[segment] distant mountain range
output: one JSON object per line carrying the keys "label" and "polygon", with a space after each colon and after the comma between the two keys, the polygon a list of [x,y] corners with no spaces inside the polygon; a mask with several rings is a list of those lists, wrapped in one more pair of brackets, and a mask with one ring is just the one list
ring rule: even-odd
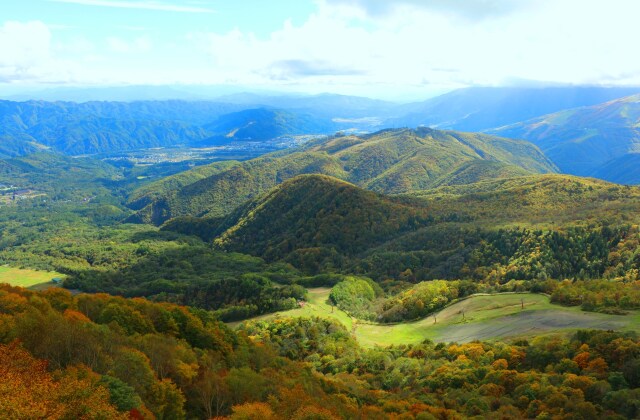
{"label": "distant mountain range", "polygon": [[302,174],[323,174],[350,182],[372,191],[395,194],[421,190],[442,185],[452,185],[502,177],[556,171],[556,167],[531,143],[478,134],[420,128],[416,130],[405,129],[385,130],[366,136],[338,136],[309,142],[301,148],[269,155],[241,163],[216,163],[179,174],[146,186],[132,194],[129,201],[132,208],[139,210],[137,216],[131,220],[159,224],[173,217],[184,215],[224,216],[246,201],[258,196],[286,180]]}
{"label": "distant mountain range", "polygon": [[15,156],[38,150],[45,150],[72,155],[113,152],[142,148],[187,144],[207,138],[209,134],[199,126],[210,121],[218,116],[236,110],[235,106],[217,103],[172,101],[162,102],[90,102],[84,103],[62,102],[42,102],[36,101],[22,102],[0,101],[0,138],[12,140],[3,142],[0,151],[3,156]]}
{"label": "distant mountain range", "polygon": [[297,113],[277,109],[260,108],[240,111],[222,116],[212,123],[202,126],[206,131],[212,134],[211,138],[205,140],[201,144],[227,143],[231,141],[264,141],[287,135],[320,134],[332,133],[338,129],[339,125],[327,119],[322,119],[310,114]]}
{"label": "distant mountain range", "polygon": [[[334,95],[324,95],[305,99],[295,98],[264,99],[267,104],[193,101],[83,102],[85,103],[32,101],[24,102],[0,101],[0,157],[17,156],[44,150],[72,155],[109,153],[154,147],[189,146],[203,146],[239,140],[269,140],[285,135],[312,134],[331,134],[340,130],[368,131],[380,125],[380,118],[361,118],[365,115],[386,104],[375,100]],[[272,104],[287,106],[290,110],[274,108]]]}
{"label": "distant mountain range", "polygon": [[[218,96],[217,102],[173,100],[120,102],[22,102],[0,101],[0,158],[24,155],[44,151],[73,155],[101,154],[156,147],[201,147],[234,143],[269,141],[282,136],[305,135],[331,135],[337,132],[352,133],[376,132],[383,128],[426,126],[472,132],[482,132],[534,142],[564,173],[591,176],[622,183],[640,183],[640,176],[636,167],[638,147],[638,88],[558,87],[554,88],[471,88],[458,90],[420,103],[398,104],[366,98],[340,95],[288,95],[237,93]],[[481,164],[469,163],[439,181],[441,185],[472,182],[479,172],[499,175],[522,175],[522,167],[497,165],[490,160]],[[413,165],[430,166],[431,154],[421,164],[414,160]],[[408,167],[397,170],[410,172],[414,169]]]}
{"label": "distant mountain range", "polygon": [[423,102],[405,105],[395,111],[401,116],[387,121],[387,124],[412,127],[423,125],[435,128],[477,132],[496,128],[506,125],[521,122],[536,117],[571,108],[594,105],[634,94],[640,93],[640,88],[567,87],[539,88],[473,87],[454,91]]}
{"label": "distant mountain range", "polygon": [[584,176],[593,176],[615,182],[633,184],[640,183],[640,172],[638,164],[640,160],[640,95],[635,95],[596,105],[566,110],[488,131],[497,135],[529,140],[540,147],[548,157],[556,163],[562,172]]}

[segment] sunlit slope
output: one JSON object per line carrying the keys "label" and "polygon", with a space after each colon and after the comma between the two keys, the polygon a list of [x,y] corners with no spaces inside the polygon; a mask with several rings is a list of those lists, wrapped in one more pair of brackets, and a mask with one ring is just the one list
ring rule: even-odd
{"label": "sunlit slope", "polygon": [[554,172],[557,168],[531,143],[478,134],[423,129],[415,129],[385,130],[368,136],[339,136],[312,142],[293,152],[278,153],[242,163],[204,179],[166,191],[166,185],[161,182],[145,187],[145,191],[133,193],[133,204],[139,209],[138,203],[147,203],[138,216],[140,221],[159,223],[170,218],[183,215],[220,217],[246,201],[260,195],[286,180],[301,174],[323,174],[335,177],[376,192],[391,194],[411,192],[441,185],[465,183],[508,176]]}
{"label": "sunlit slope", "polygon": [[[632,164],[623,158],[640,152],[640,95],[634,95],[593,106],[562,111],[490,131],[492,134],[529,140],[541,148],[544,152],[563,172],[583,176],[595,176],[607,180],[630,184],[640,182],[638,175]],[[636,156],[631,162],[639,161]]]}
{"label": "sunlit slope", "polygon": [[[355,320],[342,311],[330,305],[328,300],[331,289],[325,288],[309,289],[308,303],[302,308],[261,316],[245,322],[273,319],[277,317],[309,317],[316,316],[337,320],[354,333],[359,343],[366,347],[411,344],[419,343],[427,339],[439,342],[467,342],[475,340],[505,340],[517,338],[529,338],[536,335],[555,333],[569,333],[579,329],[610,329],[639,330],[640,314],[635,313],[625,316],[620,316],[583,312],[579,308],[556,305],[549,302],[549,298],[543,295],[531,294],[503,294],[474,296],[451,305],[431,316],[418,321],[387,325],[363,322]],[[235,326],[242,324],[237,322],[230,325]]]}

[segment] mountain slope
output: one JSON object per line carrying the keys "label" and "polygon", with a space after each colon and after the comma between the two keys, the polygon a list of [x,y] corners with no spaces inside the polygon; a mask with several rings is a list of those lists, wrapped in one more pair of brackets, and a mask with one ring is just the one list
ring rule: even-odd
{"label": "mountain slope", "polygon": [[640,153],[629,153],[609,161],[592,172],[592,176],[598,178],[621,184],[636,185],[640,184]]}
{"label": "mountain slope", "polygon": [[236,110],[236,106],[226,104],[176,101],[123,103],[119,102],[89,102],[85,103],[32,101],[22,102],[0,101],[0,138],[12,139],[0,148],[0,153],[6,156],[15,156],[25,154],[37,149],[43,149],[72,155],[115,152],[133,149],[175,145],[192,143],[209,137],[209,133],[199,126],[213,120],[219,115]]}
{"label": "mountain slope", "polygon": [[495,180],[489,180],[473,184],[448,186],[409,194],[413,198],[417,198],[433,212],[438,213],[455,211],[463,218],[494,227],[502,224],[517,223],[531,225],[559,225],[591,219],[603,219],[610,218],[618,220],[632,219],[640,214],[640,188],[618,185],[596,179],[554,174],[546,174]]}
{"label": "mountain slope", "polygon": [[[640,95],[635,95],[592,106],[567,110],[489,131],[498,135],[529,140],[541,148],[550,159],[554,161],[563,172],[583,176],[597,176],[607,180],[630,183],[637,179],[632,176],[627,177],[622,173],[616,173],[614,164],[607,164],[612,160],[620,158],[628,154],[640,152]],[[609,169],[600,169],[607,165]]]}
{"label": "mountain slope", "polygon": [[[121,102],[51,102],[37,101],[17,102],[0,100],[0,138],[5,140],[0,148],[0,157],[12,157],[44,149],[73,155],[116,152],[138,148],[161,147],[180,145],[207,145],[206,139],[211,143],[235,140],[264,140],[286,135],[331,133],[338,129],[347,130],[368,130],[379,125],[395,104],[363,98],[335,95],[324,95],[297,97],[270,97],[252,95],[235,103],[218,102],[172,100]],[[235,97],[227,97],[226,100],[233,101]]]}
{"label": "mountain slope", "polygon": [[98,160],[87,158],[73,158],[56,154],[46,153],[37,153],[27,156],[0,160],[0,183],[5,187],[14,186],[1,194],[11,194],[11,190],[21,190],[32,191],[34,195],[46,194],[45,201],[64,201],[90,199],[89,197],[103,196],[111,196],[111,189],[115,183],[123,178],[122,172],[111,165]]}
{"label": "mountain slope", "polygon": [[245,252],[262,255],[269,259],[304,248],[330,247],[339,253],[354,254],[427,222],[426,214],[419,208],[397,202],[387,197],[365,190],[334,178],[321,175],[303,175],[287,181],[260,198],[245,205],[236,211],[224,222],[231,226],[215,240],[217,245],[229,250],[241,249]]}
{"label": "mountain slope", "polygon": [[[451,178],[451,182],[457,183],[504,175],[552,172],[556,169],[531,143],[478,134],[439,131],[424,128],[417,130],[386,130],[366,136],[339,136],[310,142],[293,152],[282,152],[241,163],[217,174],[163,194],[154,194],[154,187],[163,188],[161,184],[152,184],[146,188],[145,193],[134,193],[135,203],[145,201],[149,203],[133,220],[160,223],[172,217],[187,215],[199,216],[207,214],[216,217],[223,216],[246,201],[258,196],[286,180],[301,174],[324,174],[350,182],[370,190],[383,193],[404,193],[441,185]],[[454,174],[467,171],[466,175]],[[481,162],[492,162],[483,166]],[[145,195],[153,198],[145,199]]]}
{"label": "mountain slope", "polygon": [[640,188],[617,185],[598,180],[562,175],[537,175],[448,187],[392,198],[323,175],[305,175],[286,181],[266,194],[242,206],[225,218],[213,219],[176,218],[165,225],[164,229],[197,235],[209,240],[214,239],[214,245],[225,250],[248,253],[274,261],[285,261],[310,274],[324,271],[358,273],[380,280],[391,278],[410,280],[475,278],[490,281],[614,277],[640,264],[632,252],[623,252],[626,246],[636,247],[640,217]]}
{"label": "mountain slope", "polygon": [[260,108],[240,111],[219,117],[215,122],[208,124],[203,127],[214,136],[206,142],[220,141],[225,142],[236,140],[243,141],[249,140],[256,141],[273,139],[285,135],[318,134],[332,133],[337,126],[329,121],[314,117],[308,114],[300,114],[282,110]]}
{"label": "mountain slope", "polygon": [[511,88],[473,87],[454,91],[420,103],[406,105],[398,109],[399,113],[404,114],[388,122],[403,126],[416,126],[421,125],[465,131],[482,131],[515,123],[569,108],[594,105],[622,97],[640,93],[640,88],[563,87],[543,88]]}
{"label": "mountain slope", "polygon": [[[218,171],[220,164],[214,164],[216,173],[183,186],[165,189],[167,185],[161,181],[146,186],[144,191],[136,191],[132,196],[136,199],[129,204],[135,208],[145,205],[128,221],[159,224],[171,218],[184,215],[220,217],[226,215],[242,204],[251,199],[265,193],[278,184],[297,175],[304,174],[325,174],[345,179],[346,174],[337,160],[326,154],[305,152],[281,155],[271,155],[240,163]],[[191,170],[179,175],[182,180],[195,179]],[[206,166],[198,171],[209,170],[210,166]]]}

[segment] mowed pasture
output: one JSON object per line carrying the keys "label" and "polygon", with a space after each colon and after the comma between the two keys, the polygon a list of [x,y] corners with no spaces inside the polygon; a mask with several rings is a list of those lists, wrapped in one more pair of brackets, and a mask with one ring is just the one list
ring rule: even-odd
{"label": "mowed pasture", "polygon": [[[503,294],[474,296],[456,303],[431,316],[418,321],[387,325],[371,323],[356,320],[337,308],[333,308],[328,304],[329,288],[309,289],[309,299],[303,308],[258,317],[251,320],[265,320],[277,317],[293,317],[316,316],[336,319],[344,325],[354,334],[360,344],[366,347],[421,343],[425,338],[438,342],[467,342],[475,340],[488,340],[526,338],[552,333],[570,333],[579,329],[630,330],[640,331],[640,313],[634,312],[624,316],[585,312],[577,307],[565,307],[552,304],[547,296],[535,294]],[[241,323],[233,323],[232,326],[237,326]]]}
{"label": "mowed pasture", "polygon": [[34,288],[39,289],[48,287],[53,285],[52,280],[54,277],[62,278],[65,276],[56,272],[17,268],[6,266],[0,266],[0,283],[6,283],[14,286],[18,286],[26,288]]}

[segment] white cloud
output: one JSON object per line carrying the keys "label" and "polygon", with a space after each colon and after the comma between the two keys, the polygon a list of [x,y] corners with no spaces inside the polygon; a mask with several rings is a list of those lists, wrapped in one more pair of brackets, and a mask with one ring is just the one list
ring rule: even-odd
{"label": "white cloud", "polygon": [[144,53],[150,51],[152,46],[151,40],[147,36],[143,36],[134,39],[130,41],[128,41],[119,37],[107,37],[107,43],[108,47],[112,52],[129,54],[134,53]]}
{"label": "white cloud", "polygon": [[[414,99],[426,92],[471,85],[496,85],[527,82],[548,82],[564,84],[640,84],[640,62],[635,55],[640,29],[636,22],[640,6],[635,0],[585,1],[573,0],[541,1],[524,8],[509,8],[505,1],[486,1],[494,5],[480,20],[454,17],[439,9],[445,1],[402,0],[400,8],[386,14],[373,16],[360,3],[384,7],[387,2],[356,0],[319,0],[317,10],[301,23],[283,22],[279,28],[264,36],[236,29],[224,33],[211,31],[161,37],[151,28],[143,34],[120,32],[107,39],[106,48],[96,48],[105,38],[88,41],[73,33],[59,34],[40,22],[21,23],[9,22],[0,28],[0,77],[18,80],[27,77],[48,82],[71,80],[87,83],[231,83],[284,89],[377,95],[411,95]],[[483,2],[475,0],[469,10]]]}
{"label": "white cloud", "polygon": [[[413,8],[433,11],[449,15],[458,16],[473,20],[478,20],[493,16],[497,16],[510,13],[517,10],[525,9],[532,5],[534,0],[416,0],[324,0],[328,6],[343,6],[352,7],[360,9],[370,16],[385,18],[388,14]],[[536,0],[539,2],[548,0]]]}
{"label": "white cloud", "polygon": [[50,61],[51,32],[44,23],[37,21],[24,23],[8,21],[0,27],[0,80],[9,81],[31,78],[36,78],[41,74],[42,64]]}
{"label": "white cloud", "polygon": [[403,12],[386,15],[384,19],[373,19],[363,12],[363,6],[381,11],[391,2],[372,0],[327,0],[318,3],[320,9],[301,25],[295,26],[288,22],[265,38],[235,30],[225,34],[200,34],[208,40],[207,50],[213,59],[211,77],[234,74],[237,80],[263,84],[336,85],[356,85],[387,88],[402,86],[406,89],[430,87],[439,88],[466,85],[502,85],[518,80],[570,84],[640,84],[640,62],[635,56],[636,40],[640,38],[640,26],[634,22],[640,12],[640,4],[632,0],[582,2],[575,0],[544,1],[522,8],[509,7],[514,2],[473,0],[467,6],[466,13],[487,5],[486,19],[469,24],[451,18],[440,11],[447,3],[461,6],[462,2],[400,0]]}
{"label": "white cloud", "polygon": [[115,8],[132,9],[149,10],[173,12],[198,13],[213,13],[214,10],[208,8],[191,6],[186,6],[153,1],[130,1],[108,0],[47,0],[51,2],[64,3],[69,3],[90,6],[108,7]]}

